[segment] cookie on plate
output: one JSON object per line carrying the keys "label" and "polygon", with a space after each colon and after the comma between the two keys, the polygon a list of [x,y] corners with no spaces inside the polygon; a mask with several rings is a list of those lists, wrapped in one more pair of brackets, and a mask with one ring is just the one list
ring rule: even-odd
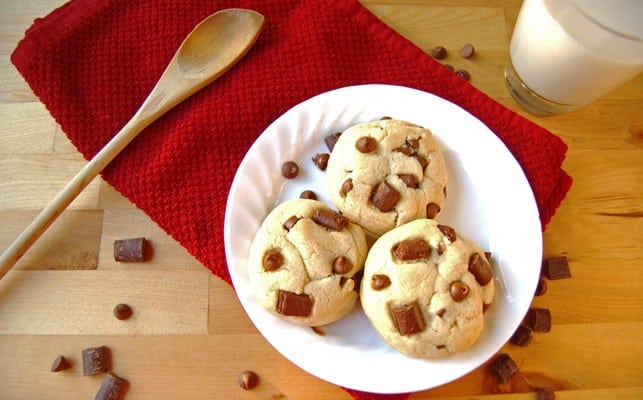
{"label": "cookie on plate", "polygon": [[320,201],[304,199],[292,199],[284,202],[271,211],[260,227],[251,246],[248,263],[249,278],[253,292],[260,305],[274,314],[301,325],[314,326],[326,325],[345,316],[353,309],[358,297],[359,285],[356,280],[361,274],[368,249],[364,230]]}
{"label": "cookie on plate", "polygon": [[419,218],[435,218],[442,208],[446,194],[447,178],[447,170],[441,150],[429,130],[414,124],[399,119],[384,119],[376,121],[358,124],[347,129],[339,137],[331,153],[327,167],[327,182],[330,196],[337,209],[352,221],[358,223],[369,233],[376,237],[395,227]]}
{"label": "cookie on plate", "polygon": [[362,307],[378,334],[395,349],[409,356],[421,358],[437,358],[460,352],[472,346],[481,334],[484,324],[483,312],[492,302],[494,294],[494,281],[491,267],[484,254],[474,243],[450,227],[428,219],[419,219],[385,233],[373,244],[366,260],[360,294]]}

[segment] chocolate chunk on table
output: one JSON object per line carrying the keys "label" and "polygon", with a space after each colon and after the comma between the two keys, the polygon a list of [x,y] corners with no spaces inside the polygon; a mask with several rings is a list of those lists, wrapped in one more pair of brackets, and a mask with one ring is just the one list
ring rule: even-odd
{"label": "chocolate chunk on table", "polygon": [[59,355],[54,361],[51,366],[50,370],[52,371],[50,372],[58,372],[67,369],[71,367],[71,365],[68,361],[63,355]]}
{"label": "chocolate chunk on table", "polygon": [[509,355],[505,353],[501,353],[493,360],[489,366],[489,371],[499,384],[505,384],[509,382],[513,376],[514,376],[518,373],[519,369],[516,363]]}
{"label": "chocolate chunk on table", "polygon": [[548,279],[553,280],[571,278],[571,273],[568,262],[567,257],[563,256],[549,258],[544,260],[542,267],[542,272]]}
{"label": "chocolate chunk on table", "polygon": [[139,238],[121,239],[114,241],[114,260],[120,262],[142,262],[148,259],[150,254],[149,244],[144,237],[137,237]]}
{"label": "chocolate chunk on table", "polygon": [[549,309],[541,308],[530,308],[527,313],[523,322],[525,325],[535,332],[549,332],[551,329],[551,314]]}
{"label": "chocolate chunk on table", "polygon": [[124,379],[119,377],[113,373],[109,371],[106,375],[95,397],[95,400],[119,400],[123,398],[128,382]]}
{"label": "chocolate chunk on table", "polygon": [[510,342],[514,344],[519,346],[524,347],[528,345],[532,342],[533,336],[533,332],[530,328],[523,324],[521,324],[516,330],[510,339]]}
{"label": "chocolate chunk on table", "polygon": [[111,354],[109,350],[106,346],[100,346],[98,347],[87,348],[82,350],[83,372],[84,376],[95,375],[101,373],[111,371]]}

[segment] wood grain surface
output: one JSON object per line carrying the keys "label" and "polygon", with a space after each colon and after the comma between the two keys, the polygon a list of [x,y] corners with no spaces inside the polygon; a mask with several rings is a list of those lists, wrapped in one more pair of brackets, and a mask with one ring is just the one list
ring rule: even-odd
{"label": "wood grain surface", "polygon": [[[119,193],[98,177],[0,283],[0,399],[59,399],[94,398],[103,377],[82,376],[81,349],[104,344],[111,348],[115,371],[131,383],[126,399],[350,399],[348,393],[301,370],[275,351],[248,320],[231,287],[212,275],[182,247]],[[508,385],[496,385],[484,365],[452,383],[411,395],[411,399],[479,399],[483,400],[534,399],[533,386],[547,386],[556,390],[556,399],[643,399],[643,104],[643,75],[592,104],[562,116],[545,118],[530,115],[516,105],[505,90],[502,71],[507,60],[510,35],[521,3],[517,0],[361,0],[380,18],[427,52],[439,44],[452,51],[445,61],[472,73],[471,83],[499,102],[559,135],[570,146],[564,167],[573,177],[574,185],[544,233],[544,257],[567,255],[573,278],[549,282],[547,294],[534,298],[532,305],[551,309],[553,324],[551,332],[536,335],[532,344],[524,348],[509,344],[502,349],[518,362],[520,375]],[[85,162],[9,61],[9,56],[34,20],[63,4],[64,0],[25,0],[0,2],[0,251],[6,247]],[[113,261],[112,248],[115,239],[144,236],[153,243],[155,254],[149,262],[124,266]],[[236,378],[243,370],[255,370],[261,377],[261,385],[253,391],[240,390]],[[111,311],[117,303],[130,303],[135,313],[129,321],[115,320]],[[50,372],[51,363],[61,353],[69,359],[73,368],[57,373]],[[456,54],[464,43],[474,43],[478,55],[469,61]]]}

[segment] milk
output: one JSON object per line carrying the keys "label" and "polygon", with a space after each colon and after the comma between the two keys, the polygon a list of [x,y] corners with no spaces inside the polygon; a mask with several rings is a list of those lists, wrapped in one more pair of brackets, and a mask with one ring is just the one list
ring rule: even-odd
{"label": "milk", "polygon": [[518,76],[527,87],[541,96],[553,102],[578,106],[586,104],[605,94],[624,82],[634,77],[643,70],[643,0],[525,0],[518,18],[510,45],[511,62]]}

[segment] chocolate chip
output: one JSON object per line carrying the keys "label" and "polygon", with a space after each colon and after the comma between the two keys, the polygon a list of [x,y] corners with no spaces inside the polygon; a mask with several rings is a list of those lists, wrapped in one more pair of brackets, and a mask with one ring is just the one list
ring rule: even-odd
{"label": "chocolate chip", "polygon": [[401,153],[407,156],[412,156],[413,154],[414,153],[412,148],[405,144],[405,145],[395,148],[391,151]]}
{"label": "chocolate chip", "polygon": [[424,171],[428,165],[429,164],[427,160],[423,157],[417,154],[411,156],[416,159],[420,164],[422,171]]}
{"label": "chocolate chip", "polygon": [[258,375],[252,371],[243,371],[238,377],[238,383],[241,388],[245,390],[251,390],[258,386],[260,380]]}
{"label": "chocolate chip", "polygon": [[469,72],[463,69],[458,69],[460,70],[455,71],[456,75],[457,75],[464,79],[465,81],[469,81],[471,77],[470,76]]}
{"label": "chocolate chip", "polygon": [[535,291],[534,295],[536,296],[540,296],[544,295],[547,291],[547,284],[545,280],[541,278],[540,278]]}
{"label": "chocolate chip", "polygon": [[263,266],[265,271],[275,271],[279,269],[283,264],[284,259],[282,253],[275,249],[270,249],[264,254],[263,261]]}
{"label": "chocolate chip", "polygon": [[474,46],[470,44],[466,44],[461,48],[460,53],[460,54],[463,58],[468,59],[470,58],[474,55],[475,51]]}
{"label": "chocolate chip", "polygon": [[455,68],[450,64],[443,64],[445,68],[446,68],[452,72],[455,72]]}
{"label": "chocolate chip", "polygon": [[326,136],[324,140],[330,152],[331,150],[331,153],[336,143],[340,136],[341,136],[342,132],[337,132],[330,135]]}
{"label": "chocolate chip", "polygon": [[390,120],[393,118],[389,116],[383,116],[379,119],[381,121],[386,120]]}
{"label": "chocolate chip", "polygon": [[366,136],[364,137],[360,137],[356,142],[356,148],[362,153],[370,153],[376,150],[377,148],[377,142],[374,138]]}
{"label": "chocolate chip", "polygon": [[276,311],[281,314],[287,316],[309,316],[312,310],[312,300],[307,294],[297,294],[289,291],[279,290],[278,293],[278,299],[276,307]]}
{"label": "chocolate chip", "polygon": [[63,355],[59,355],[54,361],[51,366],[50,370],[52,371],[50,372],[58,372],[67,369],[71,367],[71,365],[68,361]]}
{"label": "chocolate chip", "polygon": [[469,260],[468,270],[473,274],[477,282],[482,286],[486,286],[493,277],[491,269],[486,259],[481,256],[477,253],[474,253]]}
{"label": "chocolate chip", "polygon": [[117,319],[121,320],[125,320],[129,319],[132,315],[133,313],[132,309],[129,305],[122,303],[120,303],[115,306],[113,310],[114,315]]}
{"label": "chocolate chip", "polygon": [[423,331],[425,327],[425,322],[419,305],[417,301],[410,303],[398,306],[391,306],[391,312],[395,324],[398,331],[401,335],[406,336]]}
{"label": "chocolate chip", "polygon": [[537,397],[536,395],[537,400],[555,400],[555,393],[552,389],[548,388],[538,388],[536,391]]}
{"label": "chocolate chip", "polygon": [[285,229],[288,231],[290,231],[300,219],[299,217],[292,215],[283,225],[284,229]]}
{"label": "chocolate chip", "polygon": [[387,212],[391,210],[399,200],[401,196],[399,192],[385,181],[382,181],[376,186],[371,195],[370,200],[381,212]]}
{"label": "chocolate chip", "polygon": [[317,334],[317,335],[322,336],[326,336],[326,334],[324,330],[321,327],[317,326],[311,326],[311,330]]}
{"label": "chocolate chip", "polygon": [[348,258],[344,256],[340,256],[335,259],[333,263],[333,271],[337,274],[343,274],[347,273],[352,270],[353,266],[349,259]]}
{"label": "chocolate chip", "polygon": [[428,258],[431,253],[431,249],[428,243],[423,239],[419,238],[417,239],[408,239],[397,243],[393,246],[392,251],[396,259],[403,261],[415,260]]}
{"label": "chocolate chip", "polygon": [[391,282],[389,277],[387,275],[381,274],[374,274],[371,279],[371,286],[373,290],[377,290],[377,291],[385,289],[386,287],[390,286]]}
{"label": "chocolate chip", "polygon": [[499,384],[504,384],[508,383],[511,378],[517,374],[519,369],[517,365],[513,359],[506,353],[502,353],[493,360],[489,366],[489,371]]}
{"label": "chocolate chip", "polygon": [[463,301],[467,296],[470,290],[470,289],[467,285],[460,281],[453,281],[450,286],[450,294],[454,301],[459,302]]}
{"label": "chocolate chip", "polygon": [[327,153],[318,153],[320,154],[316,154],[314,158],[312,159],[314,164],[321,170],[324,171],[327,169],[328,160],[330,155]]}
{"label": "chocolate chip", "polygon": [[140,238],[121,239],[114,241],[114,259],[118,262],[141,262],[146,260],[148,251],[147,250],[148,246],[144,237],[138,237]]}
{"label": "chocolate chip", "polygon": [[293,161],[287,161],[282,164],[281,170],[282,176],[283,176],[288,179],[292,179],[296,178],[299,174],[299,168],[298,164]]}
{"label": "chocolate chip", "polygon": [[315,212],[312,218],[314,222],[320,225],[335,231],[340,231],[345,228],[348,223],[348,219],[342,215],[334,211],[327,209],[320,209]]}
{"label": "chocolate chip", "polygon": [[514,344],[519,346],[524,347],[530,344],[533,338],[533,332],[530,328],[523,324],[520,324],[510,339],[510,342]]}
{"label": "chocolate chip", "polygon": [[101,346],[97,347],[87,348],[82,350],[83,372],[84,376],[95,375],[103,372],[107,372],[111,370],[111,355],[109,349],[105,346]]}
{"label": "chocolate chip", "polygon": [[342,197],[345,197],[349,191],[350,192],[353,188],[353,183],[351,178],[347,178],[342,184],[340,194],[341,192]]}
{"label": "chocolate chip", "polygon": [[551,314],[549,309],[541,308],[530,308],[527,313],[523,321],[527,327],[531,329],[535,332],[549,332],[551,329]]}
{"label": "chocolate chip", "polygon": [[551,280],[563,279],[567,278],[571,278],[571,274],[567,258],[568,257],[562,256],[545,259],[543,263],[543,272],[546,277]]}
{"label": "chocolate chip", "polygon": [[411,174],[401,174],[397,176],[404,182],[407,187],[412,188],[414,189],[418,187],[418,182],[415,176]]}
{"label": "chocolate chip", "polygon": [[437,204],[433,202],[427,204],[426,209],[426,215],[428,219],[433,219],[441,210],[440,206]]}
{"label": "chocolate chip", "polygon": [[315,192],[314,192],[310,190],[305,190],[300,194],[299,198],[304,199],[317,200],[318,198]]}
{"label": "chocolate chip", "polygon": [[442,255],[446,249],[446,247],[443,242],[439,242],[437,246],[437,253],[438,255]]}
{"label": "chocolate chip", "polygon": [[434,58],[440,60],[446,58],[447,54],[447,53],[446,49],[442,46],[437,46],[432,49],[431,53]]}
{"label": "chocolate chip", "polygon": [[117,400],[122,399],[128,383],[125,379],[119,377],[113,373],[109,371],[106,375],[95,397],[95,400]]}
{"label": "chocolate chip", "polygon": [[438,229],[444,234],[451,243],[455,242],[457,238],[456,232],[452,227],[445,225],[439,225],[441,224],[437,225]]}
{"label": "chocolate chip", "polygon": [[443,317],[446,312],[446,309],[444,308],[441,309],[436,312],[436,315],[441,318]]}

